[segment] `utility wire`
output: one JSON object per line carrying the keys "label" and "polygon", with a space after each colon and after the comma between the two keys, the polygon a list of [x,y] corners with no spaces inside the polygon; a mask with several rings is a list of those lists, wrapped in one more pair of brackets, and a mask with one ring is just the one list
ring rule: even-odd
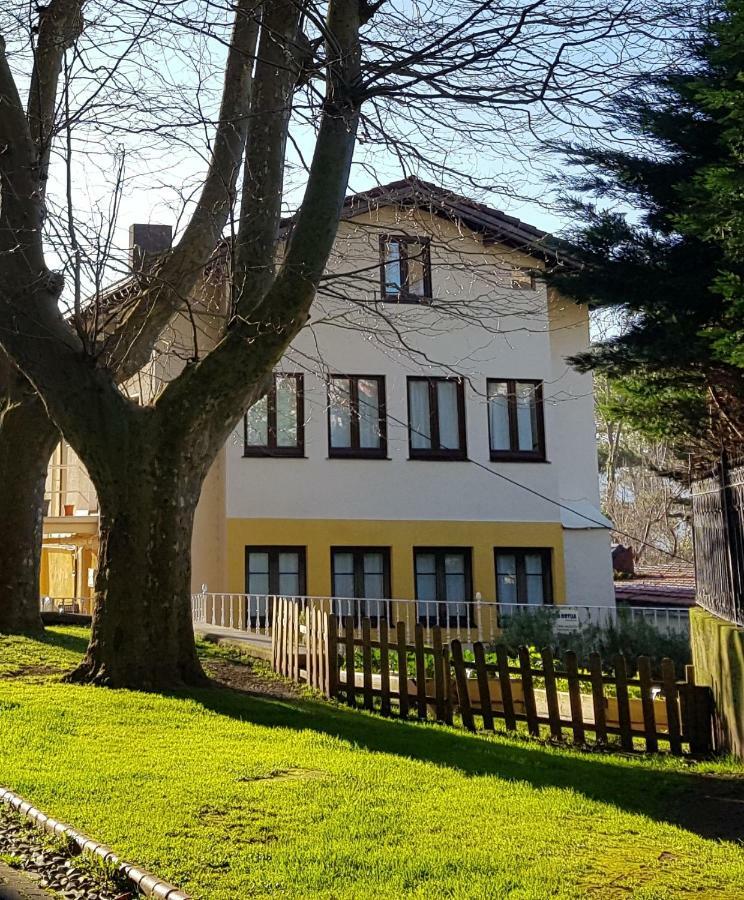
{"label": "utility wire", "polygon": [[[607,524],[541,492],[524,484],[519,481],[491,468],[480,462],[467,456],[464,461],[480,469],[489,475],[496,477],[512,485],[557,507],[573,514],[584,520],[656,551],[672,559],[679,560],[689,565],[690,561],[679,555],[615,527],[608,528]],[[405,429],[429,440],[430,436],[420,431],[386,411],[386,418]],[[316,375],[318,374],[307,366],[300,363],[300,367],[309,374]],[[359,399],[362,404],[369,401]],[[326,411],[329,407],[325,406]]]}

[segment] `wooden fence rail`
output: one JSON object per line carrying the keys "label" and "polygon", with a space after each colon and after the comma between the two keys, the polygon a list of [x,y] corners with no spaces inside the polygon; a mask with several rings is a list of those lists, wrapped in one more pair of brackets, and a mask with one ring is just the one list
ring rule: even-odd
{"label": "wooden fence rail", "polygon": [[521,646],[516,661],[509,658],[506,648],[498,645],[488,658],[484,644],[476,642],[466,649],[459,640],[444,644],[441,629],[433,627],[431,646],[425,644],[423,626],[415,625],[412,642],[403,621],[393,627],[382,621],[373,640],[370,619],[340,618],[316,607],[302,609],[293,601],[278,600],[272,644],[273,667],[278,673],[308,684],[332,698],[389,716],[428,718],[451,725],[456,708],[465,727],[475,731],[478,719],[483,729],[494,730],[496,720],[502,720],[507,731],[516,731],[523,722],[531,736],[547,733],[557,742],[570,735],[575,744],[586,745],[588,733],[599,746],[615,738],[624,750],[644,749],[656,753],[661,745],[677,756],[686,748],[693,755],[704,755],[712,751],[712,709],[709,689],[695,685],[693,667],[687,666],[684,680],[677,680],[672,660],[663,659],[660,678],[653,678],[650,659],[640,656],[631,667],[620,654],[612,660],[612,675],[605,674],[599,654],[591,654],[586,669],[580,668],[576,653],[569,652],[561,659],[545,648],[537,657]]}

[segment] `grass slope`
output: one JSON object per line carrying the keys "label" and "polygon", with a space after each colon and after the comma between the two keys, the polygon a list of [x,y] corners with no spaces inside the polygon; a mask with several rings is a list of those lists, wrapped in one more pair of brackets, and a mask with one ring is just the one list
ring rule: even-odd
{"label": "grass slope", "polygon": [[[170,697],[69,686],[50,670],[71,668],[84,650],[87,635],[79,629],[50,629],[45,642],[0,637],[0,784],[16,790],[45,811],[80,828],[201,898],[306,897],[599,898],[742,897],[744,850],[735,842],[712,840],[716,819],[701,808],[705,797],[739,787],[739,780],[724,780],[724,767],[584,754],[516,738],[471,735],[443,727],[395,722],[310,699],[290,702],[213,688]],[[720,815],[731,816],[722,802]]]}

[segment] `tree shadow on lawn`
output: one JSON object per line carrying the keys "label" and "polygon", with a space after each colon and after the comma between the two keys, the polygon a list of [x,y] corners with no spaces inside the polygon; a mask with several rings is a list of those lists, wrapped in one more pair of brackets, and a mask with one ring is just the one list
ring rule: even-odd
{"label": "tree shadow on lawn", "polygon": [[744,841],[744,778],[694,774],[621,764],[615,754],[588,751],[565,755],[553,751],[534,739],[513,737],[508,742],[456,733],[435,724],[424,725],[366,714],[321,701],[280,701],[222,687],[189,691],[189,696],[214,712],[262,726],[319,731],[373,752],[389,753],[451,768],[472,777],[491,775],[510,780],[526,782],[537,788],[568,788],[588,798],[685,829],[709,840]]}
{"label": "tree shadow on lawn", "polygon": [[81,656],[85,654],[89,643],[89,637],[73,634],[66,630],[62,631],[54,631],[46,630],[39,636],[33,637],[38,642],[80,654]]}

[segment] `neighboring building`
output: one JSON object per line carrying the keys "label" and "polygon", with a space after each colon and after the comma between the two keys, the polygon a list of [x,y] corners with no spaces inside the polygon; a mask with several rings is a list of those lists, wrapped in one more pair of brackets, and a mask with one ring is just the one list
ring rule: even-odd
{"label": "neighboring building", "polygon": [[614,585],[615,595],[618,608],[676,608],[689,609],[695,605],[696,580],[693,564],[676,564],[645,566],[638,569],[631,578],[616,578]]}
{"label": "neighboring building", "polygon": [[[591,376],[572,371],[565,358],[587,347],[588,310],[549,294],[533,273],[556,258],[549,236],[504,214],[411,179],[349,198],[322,290],[313,307],[311,321],[288,350],[266,398],[256,405],[220,453],[205,483],[195,525],[192,584],[210,591],[407,598],[429,601],[429,614],[451,615],[477,597],[506,603],[614,605],[608,524],[600,512]],[[225,315],[227,289],[215,263],[196,318],[203,344],[213,339]],[[173,357],[158,353],[131,389],[146,400],[173,371]],[[192,321],[178,316],[161,342],[163,348],[191,347]]]}

